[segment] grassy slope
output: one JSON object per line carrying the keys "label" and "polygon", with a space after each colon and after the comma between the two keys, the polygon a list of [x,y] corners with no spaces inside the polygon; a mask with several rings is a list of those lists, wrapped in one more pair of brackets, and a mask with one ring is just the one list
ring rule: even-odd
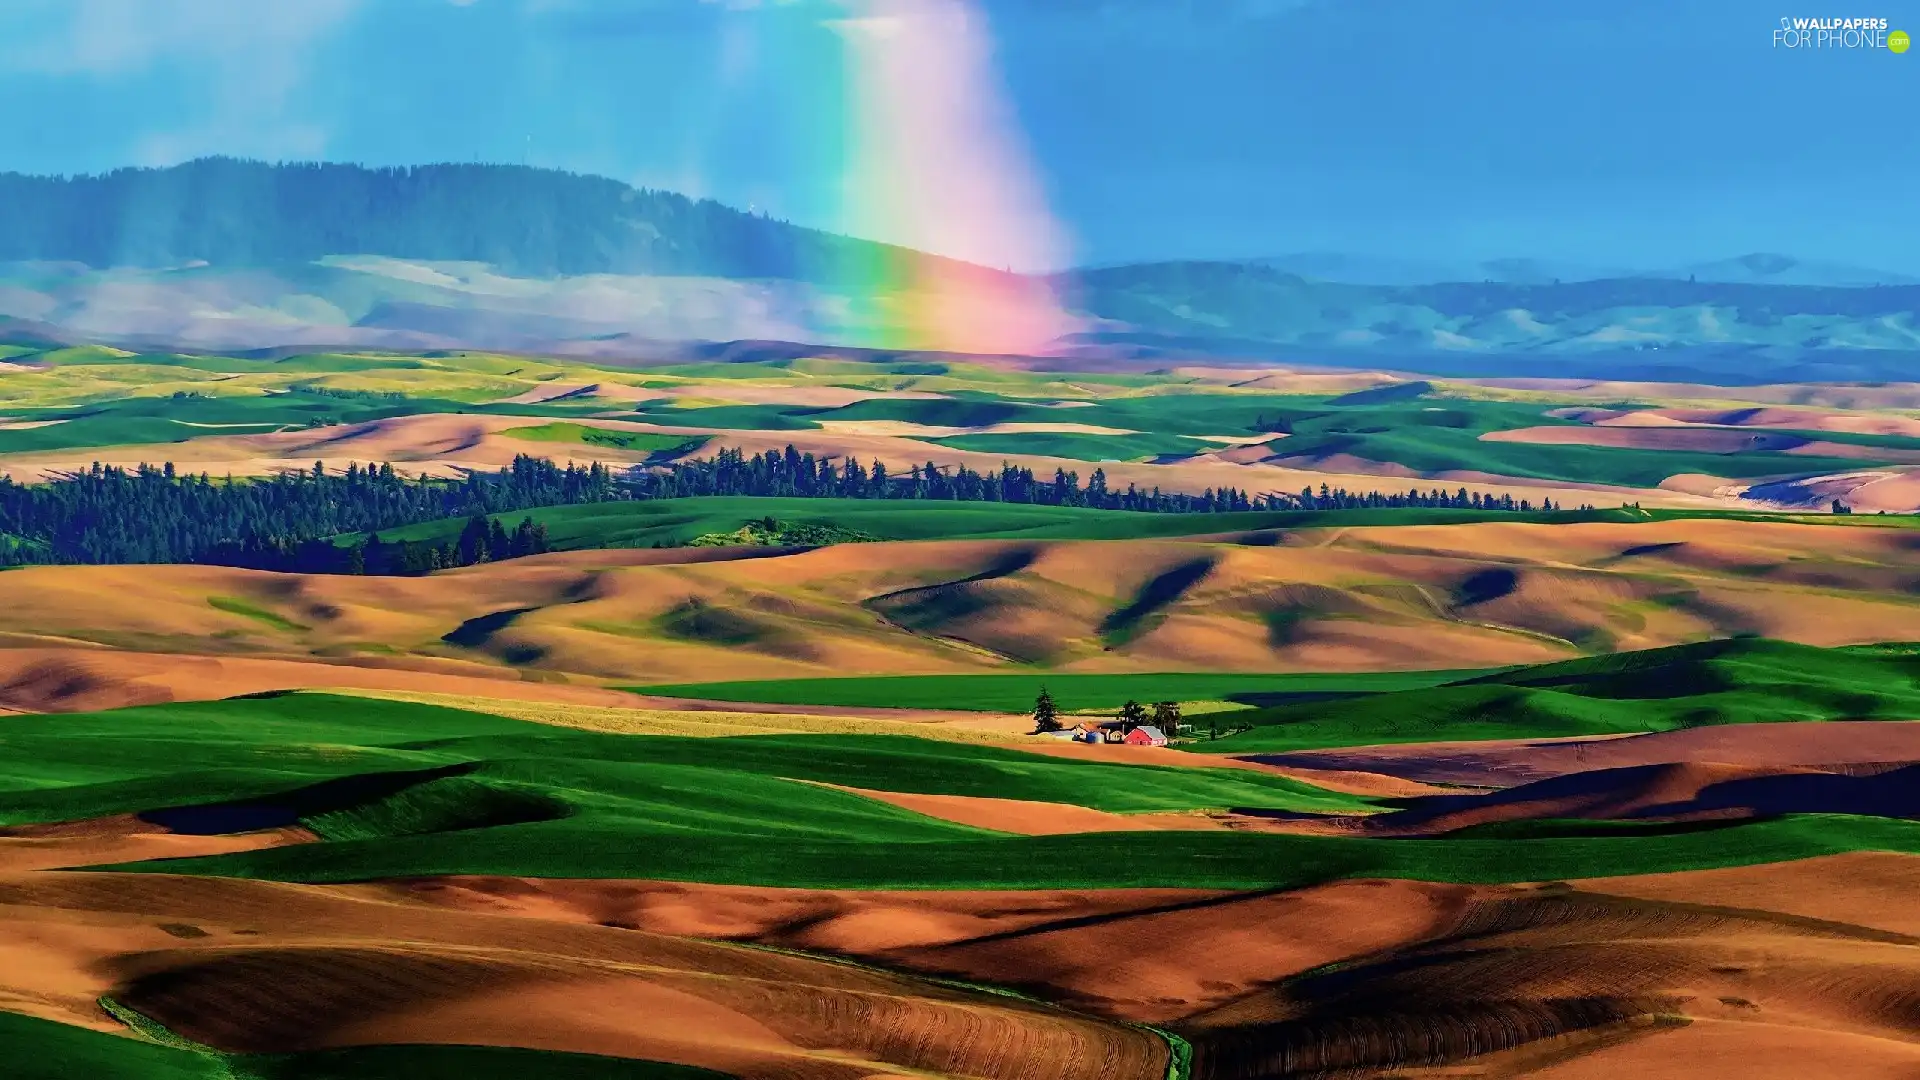
{"label": "grassy slope", "polygon": [[[724,496],[554,507],[500,515],[509,527],[523,515],[546,524],[551,542],[560,550],[681,545],[702,534],[729,532],[768,515],[786,523],[838,526],[886,540],[1011,539],[1105,540],[1162,538],[1296,528],[1465,523],[1480,521],[1643,521],[1646,514],[1621,510],[1573,511],[1528,514],[1436,509],[1388,509],[1335,512],[1246,512],[1211,514],[1165,514],[1038,505],[847,499],[764,498]],[[458,536],[465,518],[423,523],[381,533],[384,540],[443,540]]]}
{"label": "grassy slope", "polygon": [[[546,525],[551,542],[559,551],[684,545],[700,535],[731,532],[769,515],[787,524],[835,526],[885,540],[1010,539],[1041,540],[1117,540],[1219,535],[1268,530],[1505,522],[1558,523],[1700,519],[1776,520],[1858,527],[1920,527],[1920,515],[1783,515],[1721,511],[1648,511],[1616,509],[1522,513],[1440,509],[1401,509],[1165,514],[1020,504],[737,497],[726,496],[562,506],[496,515],[508,529],[524,516]],[[382,539],[444,542],[458,536],[467,519],[449,518],[382,532]],[[356,534],[335,538],[343,543],[360,539]]]}
{"label": "grassy slope", "polygon": [[690,452],[705,444],[708,438],[614,430],[574,423],[556,421],[541,425],[507,429],[500,433],[526,441],[610,447],[643,452],[677,454]]}
{"label": "grassy slope", "polygon": [[[819,421],[890,420],[938,426],[982,426],[1005,422],[1076,423],[1139,432],[1112,436],[1054,433],[1005,435],[967,434],[931,440],[954,448],[990,453],[1037,454],[1089,461],[1137,461],[1161,455],[1193,454],[1216,446],[1191,437],[1207,435],[1245,436],[1269,431],[1282,420],[1292,433],[1271,446],[1276,454],[1311,458],[1344,455],[1406,466],[1423,473],[1465,470],[1539,479],[1651,488],[1675,473],[1700,473],[1740,478],[1855,470],[1872,464],[1871,459],[1823,458],[1756,450],[1729,454],[1486,442],[1480,437],[1488,432],[1538,426],[1578,426],[1546,415],[1553,406],[1431,397],[1409,400],[1279,395],[1170,394],[1102,400],[1067,411],[1039,407],[1017,399],[867,401],[836,409],[774,405],[650,410],[648,419],[694,426],[773,429],[816,426]],[[1886,448],[1910,449],[1908,439],[1833,439]]]}
{"label": "grassy slope", "polygon": [[537,405],[487,404],[542,385],[544,380],[595,372],[577,367],[474,355],[435,358],[366,355],[312,354],[273,360],[155,354],[131,356],[63,349],[31,357],[57,366],[12,377],[0,389],[0,416],[64,422],[48,427],[0,432],[0,453],[177,441],[210,435],[255,433],[327,423],[349,424],[427,412],[476,412],[543,417],[581,416],[604,410],[605,402],[559,402]]}
{"label": "grassy slope", "polygon": [[1710,642],[1560,662],[1485,675],[1451,684],[1316,704],[1295,704],[1233,714],[1236,721],[1257,725],[1251,731],[1192,747],[1205,752],[1243,754],[1396,742],[1581,736],[1659,731],[1711,724],[1819,721],[1837,719],[1920,719],[1920,657],[1893,650],[1823,649],[1782,642],[1752,639]]}
{"label": "grassy slope", "polygon": [[207,1055],[128,1037],[107,1034],[35,1018],[0,1012],[0,1044],[8,1061],[5,1074],[13,1080],[71,1080],[80,1076],[94,1080],[228,1080],[222,1061]]}
{"label": "grassy slope", "polygon": [[637,692],[661,696],[726,701],[864,707],[952,709],[1018,713],[1030,710],[1040,689],[1048,688],[1063,711],[1115,708],[1129,699],[1141,701],[1233,701],[1268,704],[1276,700],[1336,697],[1351,694],[1367,694],[1436,685],[1473,674],[1463,671],[1361,673],[1357,674],[1241,674],[1183,673],[1102,675],[1060,674],[896,676],[770,680],[634,687]]}
{"label": "grassy slope", "polygon": [[[1160,768],[1054,759],[1012,751],[891,737],[763,736],[710,739],[617,736],[545,727],[429,706],[300,694],[70,716],[12,718],[6,728],[0,822],[45,821],[146,810],[179,827],[236,829],[301,820],[329,842],[220,857],[139,864],[137,869],[329,882],[442,873],[703,880],[803,887],[999,888],[1165,886],[1248,888],[1292,885],[1344,876],[1383,876],[1455,881],[1535,880],[1740,864],[1865,848],[1920,852],[1920,824],[1834,817],[1792,818],[1689,832],[1642,830],[1409,841],[1239,833],[1137,832],[1051,837],[1011,837],[931,819],[820,784],[1060,802],[1125,812],[1222,806],[1318,812],[1363,810],[1368,801],[1246,771]],[[205,806],[252,796],[249,808]]]}
{"label": "grassy slope", "polygon": [[819,430],[819,425],[813,422],[812,415],[826,410],[808,407],[776,405],[717,405],[702,407],[682,407],[672,404],[661,403],[644,405],[635,410],[636,419],[665,426],[693,427],[717,430]]}
{"label": "grassy slope", "polygon": [[394,400],[375,395],[359,398],[343,398],[290,389],[284,393],[173,398],[169,396],[126,396],[74,408],[38,410],[7,409],[8,413],[30,419],[62,421],[49,426],[0,432],[0,453],[19,453],[101,446],[176,442],[204,436],[258,434],[324,422],[352,424],[426,412],[451,411],[462,407],[459,403],[426,397]]}
{"label": "grassy slope", "polygon": [[[1079,804],[1123,813],[1247,805],[1297,809],[1355,809],[1366,803],[1285,779],[1237,770],[1162,768],[1047,759],[1011,750],[884,736],[758,736],[722,739],[621,736],[565,729],[420,704],[307,694],[9,720],[1,745],[10,764],[0,776],[0,822],[59,820],[265,795],[340,777],[459,767],[461,775],[421,779],[406,800],[485,801],[482,791],[560,802],[569,815],[605,818],[615,829],[694,829],[708,822],[727,830],[901,840],[977,833],[803,781],[932,794],[988,796]],[[295,807],[309,815],[327,801],[314,795]]]}
{"label": "grassy slope", "polygon": [[1621,829],[1610,835],[1510,839],[1387,840],[1236,832],[1125,832],[1042,837],[1000,837],[905,844],[707,834],[679,837],[626,833],[572,822],[282,848],[229,856],[141,863],[119,869],[317,882],[341,882],[433,874],[501,874],[570,878],[648,878],[815,888],[989,889],[1157,887],[1243,889],[1296,887],[1343,878],[1392,878],[1471,883],[1517,882],[1651,873],[1764,863],[1864,850],[1920,853],[1920,822],[1810,814],[1680,833]]}
{"label": "grassy slope", "polygon": [[1504,475],[1638,487],[1654,487],[1667,477],[1682,473],[1700,473],[1734,478],[1856,470],[1869,464],[1860,459],[1806,457],[1767,452],[1723,454],[1480,441],[1487,432],[1535,426],[1575,426],[1546,416],[1544,407],[1455,400],[1438,400],[1330,410],[1294,424],[1294,434],[1273,447],[1280,455],[1317,457],[1341,454],[1403,465],[1424,473],[1463,469]]}
{"label": "grassy slope", "polygon": [[1092,462],[1137,462],[1164,456],[1175,457],[1192,455],[1212,449],[1219,449],[1219,445],[1182,436],[1151,433],[1121,435],[1042,432],[1002,434],[972,434],[935,438],[928,441],[958,450],[1011,455],[1034,455]]}
{"label": "grassy slope", "polygon": [[447,1046],[374,1046],[286,1055],[227,1055],[179,1048],[8,1013],[0,1013],[0,1043],[8,1060],[3,1073],[11,1080],[292,1080],[630,1080],[722,1080],[723,1074],[691,1067],[578,1054],[504,1048]]}

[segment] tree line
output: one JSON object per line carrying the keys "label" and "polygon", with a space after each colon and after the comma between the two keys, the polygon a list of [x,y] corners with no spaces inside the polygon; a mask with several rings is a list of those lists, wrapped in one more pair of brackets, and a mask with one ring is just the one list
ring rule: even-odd
{"label": "tree line", "polygon": [[1004,464],[996,471],[981,473],[963,464],[946,470],[930,462],[898,474],[876,459],[868,466],[853,458],[838,459],[800,452],[790,444],[784,450],[748,455],[737,449],[724,449],[710,458],[684,462],[637,478],[634,482],[644,497],[739,496],[822,497],[1013,503],[1166,513],[1431,508],[1526,512],[1563,509],[1549,498],[1537,503],[1507,494],[1486,496],[1462,487],[1455,491],[1361,492],[1327,486],[1255,495],[1231,486],[1210,488],[1197,495],[1135,486],[1113,487],[1103,468],[1096,467],[1083,484],[1079,472],[1058,467],[1050,479],[1039,478],[1032,469]]}
{"label": "tree line", "polygon": [[[1139,727],[1152,726],[1169,738],[1179,737],[1186,722],[1180,702],[1161,699],[1148,706],[1130,697],[1115,711],[1113,724],[1107,725],[1094,720],[1118,741]],[[1056,700],[1044,685],[1038,693],[1032,711],[1033,727],[1032,734],[1049,734],[1068,730]],[[1210,718],[1210,729],[1214,738],[1219,738],[1217,719]]]}
{"label": "tree line", "polygon": [[[454,517],[479,517],[541,507],[601,502],[631,497],[631,492],[602,465],[557,467],[550,461],[521,454],[507,469],[450,480],[403,476],[390,465],[350,465],[344,472],[328,473],[318,462],[310,471],[286,472],[269,479],[243,480],[177,473],[173,464],[125,469],[99,466],[44,484],[22,485],[0,476],[0,565],[51,564],[194,563],[338,573],[353,569],[352,557],[327,539],[344,534],[365,534]],[[474,562],[481,547],[465,535],[454,544],[362,544],[361,567],[369,572],[417,572]],[[543,550],[544,541],[530,521],[525,532],[508,534],[502,558]],[[490,530],[484,548],[490,556],[497,546]]]}
{"label": "tree line", "polygon": [[[45,483],[25,485],[0,476],[0,565],[194,563],[318,573],[407,574],[543,553],[552,547],[543,526],[527,517],[510,529],[498,517],[535,508],[639,499],[732,496],[995,502],[1174,513],[1424,507],[1505,511],[1558,510],[1555,503],[1440,489],[1388,494],[1329,488],[1254,495],[1227,485],[1193,494],[1112,485],[1099,467],[1083,483],[1077,471],[1058,469],[1049,480],[1009,463],[993,473],[926,463],[892,474],[883,463],[819,457],[788,448],[755,455],[725,449],[713,458],[615,473],[600,464],[560,467],[549,460],[520,454],[506,469],[449,480],[401,475],[390,464],[358,465],[331,474],[320,464],[261,480],[178,473],[172,464],[125,469],[101,465]],[[437,542],[384,538],[379,533],[453,517],[468,519],[459,536]],[[352,533],[365,538],[351,545],[333,539]]]}

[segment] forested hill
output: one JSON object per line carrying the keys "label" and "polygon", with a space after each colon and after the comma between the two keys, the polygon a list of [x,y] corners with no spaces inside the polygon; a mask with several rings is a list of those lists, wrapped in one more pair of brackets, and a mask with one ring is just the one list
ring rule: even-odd
{"label": "forested hill", "polygon": [[1096,469],[1083,487],[1077,473],[1058,470],[1051,480],[1010,465],[985,474],[960,466],[947,471],[931,463],[890,474],[882,463],[837,462],[788,448],[749,457],[736,450],[618,477],[597,463],[585,469],[521,455],[499,473],[473,473],[458,481],[402,476],[389,465],[350,466],[344,473],[328,473],[317,461],[311,472],[287,472],[268,480],[238,482],[176,473],[172,464],[129,471],[95,464],[92,469],[44,484],[19,485],[0,474],[0,569],[20,564],[204,563],[307,572],[418,572],[480,561],[546,551],[546,538],[530,520],[519,534],[508,534],[481,520],[454,549],[382,545],[369,538],[353,553],[327,539],[461,516],[484,517],[534,508],[636,499],[678,499],[717,496],[1004,503],[1179,514],[1300,510],[1437,509],[1527,513],[1537,509],[1524,499],[1458,491],[1367,492],[1321,489],[1256,495],[1226,487],[1191,494],[1109,487],[1103,470]]}
{"label": "forested hill", "polygon": [[310,261],[327,255],[370,254],[410,259],[486,262],[507,273],[531,276],[592,273],[659,274],[831,281],[880,260],[932,258],[919,253],[809,229],[673,193],[636,189],[614,180],[522,166],[459,164],[374,169],[348,164],[277,164],[210,157],[165,169],[124,169],[97,176],[53,177],[0,173],[0,261],[72,261],[94,266],[173,266],[200,260],[219,266],[257,266]]}

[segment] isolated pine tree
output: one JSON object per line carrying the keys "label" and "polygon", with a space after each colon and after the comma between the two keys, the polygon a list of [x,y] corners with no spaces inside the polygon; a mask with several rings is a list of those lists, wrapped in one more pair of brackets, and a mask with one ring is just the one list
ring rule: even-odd
{"label": "isolated pine tree", "polygon": [[1035,733],[1055,732],[1063,729],[1055,702],[1049,692],[1043,687],[1040,691],[1033,710],[1034,727]]}

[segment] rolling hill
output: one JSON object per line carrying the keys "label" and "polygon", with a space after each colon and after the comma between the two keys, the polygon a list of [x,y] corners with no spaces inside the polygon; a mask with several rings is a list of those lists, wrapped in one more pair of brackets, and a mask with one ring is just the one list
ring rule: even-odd
{"label": "rolling hill", "polygon": [[[1751,634],[1826,646],[1910,638],[1914,614],[1910,530],[1730,520],[1682,520],[1623,523],[1494,522],[1303,528],[1157,540],[969,539],[860,543],[802,551],[758,547],[583,551],[515,559],[420,578],[283,574],[218,567],[43,566],[8,571],[0,633],[27,652],[106,646],[137,651],[322,662],[302,677],[363,686],[362,667],[635,685],[862,675],[963,674],[1036,665],[1093,675],[1123,672],[1343,672],[1504,666]],[[694,508],[684,516],[603,521],[555,518],[556,528],[633,530],[633,541],[678,530],[723,531],[742,520]],[[14,669],[5,698],[60,709],[59,685],[85,689],[94,677],[66,679]],[[1444,694],[1583,702],[1553,688],[1493,685],[1448,688]],[[961,534],[997,524],[959,515],[921,524]],[[848,520],[861,531],[884,536],[885,508]],[[1073,535],[1076,521],[998,522]],[[178,694],[199,678],[183,667]]]}
{"label": "rolling hill", "polygon": [[1727,639],[1573,660],[1486,674],[1439,686],[1352,697],[1341,701],[1285,705],[1231,715],[1250,730],[1201,747],[1209,752],[1260,753],[1346,744],[1589,737],[1672,731],[1716,725],[1920,718],[1920,659],[1898,650],[1825,650],[1765,639]]}
{"label": "rolling hill", "polygon": [[0,173],[0,262],[79,263],[92,267],[270,267],[309,264],[331,255],[355,254],[488,265],[507,275],[533,277],[608,274],[830,281],[846,260],[931,257],[803,228],[668,192],[637,190],[615,180],[518,166],[447,164],[375,169],[345,164],[276,164],[209,157],[164,169],[124,169],[98,176],[50,177]]}

